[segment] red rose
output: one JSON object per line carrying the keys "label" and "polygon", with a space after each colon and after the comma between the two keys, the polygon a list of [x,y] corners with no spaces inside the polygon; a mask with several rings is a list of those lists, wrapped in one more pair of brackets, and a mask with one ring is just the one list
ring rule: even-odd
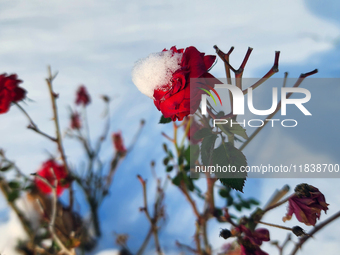
{"label": "red rose", "polygon": [[[207,55],[206,57],[205,54],[198,51],[195,47],[192,46],[185,49],[180,63],[180,68],[172,74],[172,78],[168,84],[165,84],[154,90],[154,94],[153,94],[155,106],[162,112],[165,118],[170,118],[174,121],[178,119],[181,120],[186,116],[194,113],[198,109],[201,99],[201,95],[206,93],[199,88],[203,88],[209,90],[217,83],[221,83],[216,79],[193,84],[190,84],[190,78],[213,78],[215,77],[208,73],[208,69],[212,66],[217,56]],[[183,49],[177,50],[175,46],[170,49],[173,53],[182,53]]]}
{"label": "red rose", "polygon": [[76,93],[76,102],[74,102],[78,105],[82,104],[84,106],[88,105],[91,101],[90,96],[87,91],[86,87],[83,85],[79,87]]}
{"label": "red rose", "polygon": [[321,210],[328,211],[328,204],[326,203],[324,195],[316,188],[314,186],[310,185],[304,183],[296,186],[295,190],[295,194],[289,198],[289,202],[288,211],[285,217],[283,217],[283,221],[290,220],[293,214],[295,214],[298,221],[304,223],[308,226],[312,225],[315,226],[317,218],[320,220]]}
{"label": "red rose", "polygon": [[121,132],[116,132],[118,133],[114,133],[112,134],[112,138],[114,145],[115,149],[118,153],[125,154],[127,150],[126,149],[124,145],[123,140],[121,134]]}
{"label": "red rose", "polygon": [[77,130],[81,128],[81,124],[80,115],[79,116],[78,112],[72,112],[71,115],[71,128],[73,129],[77,129]]}
{"label": "red rose", "polygon": [[[51,185],[55,185],[55,181],[54,176],[57,180],[57,184],[56,191],[59,197],[62,193],[64,189],[69,187],[69,184],[63,181],[67,176],[66,170],[64,166],[60,165],[53,160],[52,159],[45,162],[37,173],[37,175],[38,175],[46,179]],[[48,194],[52,192],[52,189],[45,183],[41,180],[37,178],[35,178],[35,184],[39,190],[43,193]],[[50,170],[53,169],[54,173],[54,175]]]}
{"label": "red rose", "polygon": [[0,77],[0,115],[1,113],[5,113],[9,110],[11,102],[17,102],[25,98],[26,92],[24,89],[19,87],[19,84],[23,82],[22,81],[17,79],[17,75],[15,74],[14,74],[7,76],[7,74],[1,74]]}

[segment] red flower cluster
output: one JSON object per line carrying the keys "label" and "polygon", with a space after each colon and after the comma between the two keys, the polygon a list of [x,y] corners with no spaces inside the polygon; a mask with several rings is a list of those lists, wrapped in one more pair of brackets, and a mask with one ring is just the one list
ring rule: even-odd
{"label": "red flower cluster", "polygon": [[[180,64],[181,68],[180,68],[172,74],[172,78],[169,84],[164,85],[154,91],[154,103],[158,110],[162,112],[165,118],[170,118],[174,121],[178,119],[181,120],[186,116],[194,113],[198,109],[201,99],[201,95],[206,93],[199,88],[210,90],[215,84],[220,83],[217,79],[208,72],[209,69],[213,64],[217,56],[209,55],[205,56],[205,53],[199,52],[195,47],[191,46],[185,49],[178,49],[174,46],[169,50],[175,53],[183,53],[183,55]],[[190,78],[215,78],[201,83],[190,84]],[[163,51],[167,51],[165,48]]]}
{"label": "red flower cluster", "polygon": [[[64,166],[58,164],[58,163],[51,159],[47,161],[43,164],[41,168],[36,174],[46,179],[51,185],[55,185],[55,178],[57,179],[57,183],[56,192],[59,197],[62,193],[64,189],[69,187],[69,183],[64,183],[67,176],[66,170]],[[48,185],[38,178],[35,178],[35,184],[37,187],[42,193],[49,194],[53,191],[52,190]],[[51,170],[54,170],[54,175],[53,173]]]}
{"label": "red flower cluster", "polygon": [[314,186],[303,183],[304,184],[297,185],[295,189],[295,194],[289,198],[289,202],[288,211],[285,217],[283,217],[283,221],[290,220],[293,214],[295,214],[298,221],[304,223],[308,226],[316,224],[316,220],[320,218],[321,210],[328,211],[328,204],[326,203],[324,195],[316,188]]}
{"label": "red flower cluster", "polygon": [[121,154],[125,154],[127,151],[124,145],[121,133],[122,132],[112,133],[112,138],[114,145],[116,151]]}
{"label": "red flower cluster", "polygon": [[19,84],[23,82],[22,81],[18,79],[16,74],[14,74],[7,76],[7,74],[1,74],[0,77],[0,114],[5,113],[8,111],[12,102],[16,102],[20,101],[25,98],[26,92],[27,91],[20,87],[19,88]]}
{"label": "red flower cluster", "polygon": [[80,129],[82,125],[81,126],[81,121],[80,116],[78,112],[72,112],[71,117],[71,127],[72,129],[76,129],[76,130]]}
{"label": "red flower cluster", "polygon": [[245,234],[239,239],[239,241],[241,249],[241,255],[268,255],[267,253],[262,250],[261,250],[260,246],[261,246],[263,241],[270,241],[270,237],[268,229],[262,228],[257,229],[253,232],[247,228],[243,225],[240,225],[231,232],[235,233],[236,231],[237,235]]}
{"label": "red flower cluster", "polygon": [[76,93],[76,102],[74,102],[78,105],[81,105],[86,106],[91,102],[90,95],[89,95],[87,90],[85,86],[83,85],[81,85],[78,89]]}

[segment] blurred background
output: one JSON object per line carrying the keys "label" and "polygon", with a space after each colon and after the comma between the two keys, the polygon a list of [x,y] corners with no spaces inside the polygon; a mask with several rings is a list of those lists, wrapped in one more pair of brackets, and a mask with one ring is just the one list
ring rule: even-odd
{"label": "blurred background", "polygon": [[[151,99],[141,94],[131,81],[131,70],[138,59],[175,45],[179,48],[193,46],[207,54],[215,54],[213,45],[217,45],[226,52],[232,46],[236,47],[230,59],[233,66],[239,66],[249,45],[254,48],[243,77],[253,78],[260,77],[272,67],[275,50],[281,50],[280,72],[273,77],[282,78],[285,71],[289,72],[289,77],[297,77],[318,67],[319,73],[312,77],[325,78],[340,78],[340,32],[339,19],[340,2],[334,1],[300,0],[274,1],[266,0],[237,2],[233,1],[158,1],[154,0],[138,1],[48,1],[0,0],[0,73],[16,73],[24,82],[22,86],[28,91],[27,97],[32,100],[22,104],[41,129],[49,133],[54,131],[46,81],[48,64],[59,73],[54,83],[54,90],[59,93],[58,103],[62,128],[70,126],[68,106],[73,105],[76,90],[80,84],[84,84],[93,98],[88,111],[92,139],[101,135],[103,121],[100,117],[104,106],[99,96],[106,94],[113,99],[111,106],[111,131],[121,130],[126,145],[131,143],[142,118],[146,121],[142,135],[117,172],[110,194],[100,209],[100,214],[103,236],[92,254],[111,254],[116,248],[113,233],[126,233],[130,236],[128,244],[133,251],[139,247],[149,227],[144,214],[139,212],[139,207],[143,205],[142,190],[135,175],[139,174],[148,179],[148,194],[152,197],[156,185],[151,177],[150,162],[155,159],[157,175],[165,179],[162,144],[166,141],[160,132],[171,133],[172,126],[158,124],[160,116]],[[339,85],[335,84],[314,92],[308,109],[317,115],[304,124],[300,129],[290,130],[265,128],[244,151],[250,166],[265,162],[310,163],[314,162],[339,164]],[[12,159],[26,173],[35,172],[51,153],[56,153],[55,145],[27,129],[27,119],[13,106],[7,114],[0,115],[0,147],[4,149],[8,158]],[[167,220],[160,234],[161,244],[167,254],[177,254],[175,240],[192,245],[195,219],[190,208],[182,194],[170,184],[166,191],[166,206]],[[247,179],[244,196],[257,197],[264,205],[276,189],[288,184],[293,188],[299,183],[306,182],[317,187],[325,194],[329,207],[328,216],[340,210],[339,179],[291,179]],[[8,207],[4,198],[0,195],[0,252],[7,255],[16,254],[12,250],[17,238],[23,236],[23,232],[17,220]],[[339,237],[340,221],[336,221],[321,232],[303,248],[300,254],[339,254],[340,246]],[[75,141],[65,140],[65,148],[71,164],[80,167],[84,154]],[[222,225],[212,221],[208,232],[213,248],[219,248],[226,242],[217,236]],[[280,223],[286,210],[284,206],[267,215],[264,221]],[[283,230],[270,229],[272,240],[284,240],[287,233]],[[224,77],[224,65],[219,60],[211,72],[216,77]],[[77,209],[85,215],[87,210],[80,191],[75,190],[78,197]],[[103,158],[108,157],[114,152],[109,138],[103,148]],[[277,250],[268,244],[262,248],[270,254],[278,254]],[[148,248],[153,249],[153,241]],[[321,220],[326,218],[322,212]],[[291,221],[289,227],[297,222]]]}

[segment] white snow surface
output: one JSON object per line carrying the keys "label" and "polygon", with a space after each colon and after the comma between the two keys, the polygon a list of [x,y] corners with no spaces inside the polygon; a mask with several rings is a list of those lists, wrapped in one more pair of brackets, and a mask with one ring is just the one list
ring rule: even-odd
{"label": "white snow surface", "polygon": [[135,63],[132,73],[132,80],[133,82],[141,92],[151,98],[153,98],[154,90],[159,88],[165,85],[169,84],[173,73],[181,67],[180,65],[183,54],[181,53],[176,53],[171,50],[157,53],[151,53],[148,57],[141,59]]}

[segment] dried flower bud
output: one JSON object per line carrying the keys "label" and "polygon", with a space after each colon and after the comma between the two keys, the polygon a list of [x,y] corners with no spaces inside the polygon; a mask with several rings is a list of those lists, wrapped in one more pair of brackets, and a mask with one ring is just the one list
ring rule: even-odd
{"label": "dried flower bud", "polygon": [[292,232],[297,236],[302,236],[306,235],[306,234],[302,228],[298,226],[296,226],[292,228]]}
{"label": "dried flower bud", "polygon": [[220,232],[219,237],[223,237],[221,238],[227,239],[232,236],[231,232],[227,229],[222,229]]}

